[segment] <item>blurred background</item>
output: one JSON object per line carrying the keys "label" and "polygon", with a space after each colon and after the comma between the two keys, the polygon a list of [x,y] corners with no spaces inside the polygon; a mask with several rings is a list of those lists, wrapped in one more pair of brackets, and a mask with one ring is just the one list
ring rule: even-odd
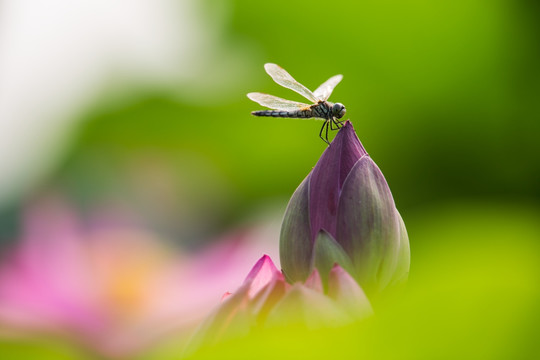
{"label": "blurred background", "polygon": [[[270,253],[276,262],[280,221],[289,197],[315,164],[326,145],[317,137],[321,122],[252,117],[249,112],[261,108],[244,95],[255,90],[302,102],[302,97],[275,84],[264,72],[263,63],[277,62],[311,90],[338,72],[345,76],[329,100],[342,102],[365,148],[384,173],[410,235],[412,299],[430,299],[470,320],[503,331],[519,328],[529,335],[536,332],[530,319],[539,317],[531,299],[540,300],[538,260],[540,233],[540,7],[536,1],[485,0],[436,2],[421,0],[302,2],[229,0],[5,1],[0,4],[0,245],[5,264],[24,242],[61,238],[93,238],[97,232],[107,239],[121,229],[123,238],[141,238],[169,254],[182,254],[182,265],[225,240],[244,241],[235,254],[245,262],[231,261],[239,269],[226,278],[207,282],[218,296],[241,282],[250,267],[262,253]],[[20,345],[20,339],[10,333],[0,347],[14,358],[27,356],[29,351],[57,353],[46,345]],[[495,312],[478,313],[487,304],[515,322],[494,322]],[[517,321],[514,310],[529,314],[527,324]],[[150,259],[143,255],[132,266],[145,268]],[[44,269],[54,260],[42,258],[40,249],[36,254]],[[471,345],[473,341],[465,337],[457,339]],[[438,310],[432,303],[421,309]],[[462,323],[445,331],[461,330]]]}

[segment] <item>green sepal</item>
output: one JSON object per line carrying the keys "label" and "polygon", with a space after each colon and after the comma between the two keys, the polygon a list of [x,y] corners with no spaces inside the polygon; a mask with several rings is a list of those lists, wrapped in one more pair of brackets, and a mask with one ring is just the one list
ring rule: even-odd
{"label": "green sepal", "polygon": [[330,234],[323,230],[321,230],[316,238],[313,249],[312,266],[318,270],[325,287],[327,286],[329,274],[335,264],[339,264],[344,269],[351,274],[354,274],[354,268],[351,260],[343,248]]}

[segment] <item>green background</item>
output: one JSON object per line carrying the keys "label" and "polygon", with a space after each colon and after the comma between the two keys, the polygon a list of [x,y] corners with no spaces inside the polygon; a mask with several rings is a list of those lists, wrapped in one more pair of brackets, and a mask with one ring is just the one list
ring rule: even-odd
{"label": "green background", "polygon": [[[219,41],[223,48],[233,48],[241,42],[250,49],[242,59],[247,73],[232,74],[245,80],[220,96],[191,95],[200,98],[197,103],[182,100],[176,93],[146,88],[130,89],[130,96],[112,101],[107,98],[84,111],[71,144],[54,171],[32,191],[2,207],[1,238],[10,242],[19,232],[20,205],[49,188],[63,192],[84,214],[110,199],[132,209],[148,227],[185,246],[196,246],[245,220],[267,205],[284,209],[290,195],[315,164],[326,145],[317,137],[321,122],[252,117],[249,112],[261,108],[244,96],[247,92],[260,91],[302,102],[297,94],[279,87],[263,71],[264,62],[277,62],[311,90],[338,72],[345,76],[329,100],[343,103],[365,148],[384,173],[409,232],[411,247],[410,289],[402,305],[395,305],[371,332],[361,327],[302,336],[288,331],[223,346],[200,356],[234,358],[238,351],[253,354],[272,339],[276,353],[264,353],[269,357],[296,354],[297,344],[283,338],[315,343],[314,348],[300,350],[302,354],[355,356],[360,343],[365,357],[442,358],[535,358],[539,296],[538,243],[540,239],[540,55],[539,5],[533,1],[309,1],[228,1],[230,16]],[[173,187],[169,192],[162,192],[162,180],[142,181],[136,175],[156,167]],[[5,342],[1,351],[10,351],[9,359],[24,358],[34,348]],[[56,346],[33,344],[40,352],[52,346],[50,359],[60,358]],[[149,357],[172,357],[176,349],[158,351]],[[216,62],[215,72],[229,73],[227,63]],[[216,4],[207,0],[202,7],[209,13]],[[212,84],[210,75],[201,82]]]}

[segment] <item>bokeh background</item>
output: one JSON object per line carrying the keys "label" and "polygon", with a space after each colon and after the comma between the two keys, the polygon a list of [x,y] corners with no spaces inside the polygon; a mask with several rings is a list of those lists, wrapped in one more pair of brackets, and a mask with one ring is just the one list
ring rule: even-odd
{"label": "bokeh background", "polygon": [[[188,259],[226,239],[244,236],[251,251],[231,277],[208,282],[218,294],[235,288],[261,253],[277,254],[280,220],[290,195],[316,162],[326,145],[317,137],[321,122],[252,117],[249,112],[260,108],[244,95],[255,90],[301,102],[299,95],[278,86],[263,71],[264,62],[277,62],[311,90],[335,73],[345,76],[329,100],[342,102],[364,146],[385,175],[408,230],[411,244],[410,292],[399,314],[388,320],[369,336],[368,357],[389,356],[402,352],[416,358],[451,357],[492,358],[534,354],[539,316],[540,164],[540,7],[536,1],[485,0],[465,1],[260,1],[226,0],[4,1],[0,6],[0,238],[4,260],[39,222],[47,235],[61,207],[76,219],[83,233],[120,228],[147,234],[151,239]],[[57,338],[10,336],[0,342],[0,352],[12,357],[77,358],[82,355]],[[149,358],[170,357],[178,350],[171,344],[166,349],[144,354]],[[343,334],[337,334],[343,354],[355,355],[358,349],[345,344]],[[232,343],[218,350],[222,357],[244,345]],[[384,345],[387,336],[399,345],[395,350]]]}

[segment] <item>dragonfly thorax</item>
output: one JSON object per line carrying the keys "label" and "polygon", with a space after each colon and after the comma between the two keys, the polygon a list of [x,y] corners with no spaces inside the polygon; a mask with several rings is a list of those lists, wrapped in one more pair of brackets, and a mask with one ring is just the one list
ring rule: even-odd
{"label": "dragonfly thorax", "polygon": [[311,111],[311,117],[321,118],[324,119],[329,120],[333,118],[338,119],[342,118],[345,114],[346,111],[344,105],[340,103],[334,103],[323,100],[319,100],[318,102],[310,107]]}

